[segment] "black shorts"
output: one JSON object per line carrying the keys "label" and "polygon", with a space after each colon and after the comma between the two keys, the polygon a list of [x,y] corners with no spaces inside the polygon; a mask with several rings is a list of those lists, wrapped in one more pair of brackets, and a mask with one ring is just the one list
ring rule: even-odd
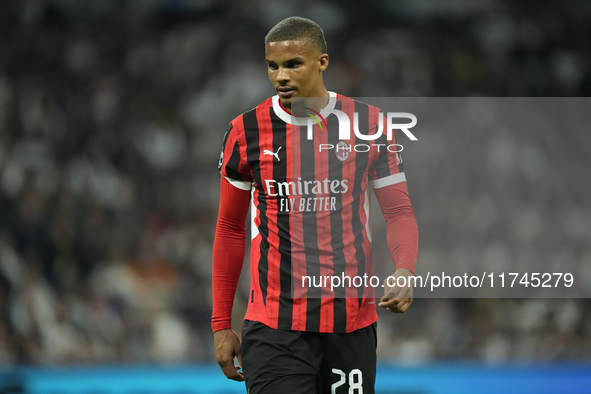
{"label": "black shorts", "polygon": [[374,388],[376,372],[376,346],[377,342],[376,323],[348,334],[322,333],[280,330],[273,329],[259,322],[244,320],[242,332],[242,363],[248,394],[345,394],[349,393],[374,394]]}

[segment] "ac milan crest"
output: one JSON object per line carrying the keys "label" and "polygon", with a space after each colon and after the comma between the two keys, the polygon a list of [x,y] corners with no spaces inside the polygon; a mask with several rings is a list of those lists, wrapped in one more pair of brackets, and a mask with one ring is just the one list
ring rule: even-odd
{"label": "ac milan crest", "polygon": [[350,149],[349,145],[345,142],[340,140],[336,146],[335,152],[336,156],[339,160],[340,160],[344,162],[348,158],[350,153]]}

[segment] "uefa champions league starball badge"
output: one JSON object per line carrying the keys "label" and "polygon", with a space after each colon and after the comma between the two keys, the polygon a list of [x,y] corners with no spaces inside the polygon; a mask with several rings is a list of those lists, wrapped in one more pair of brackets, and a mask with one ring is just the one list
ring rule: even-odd
{"label": "uefa champions league starball badge", "polygon": [[350,149],[349,145],[345,142],[340,140],[336,146],[335,152],[336,156],[339,160],[344,162],[348,158],[350,153]]}

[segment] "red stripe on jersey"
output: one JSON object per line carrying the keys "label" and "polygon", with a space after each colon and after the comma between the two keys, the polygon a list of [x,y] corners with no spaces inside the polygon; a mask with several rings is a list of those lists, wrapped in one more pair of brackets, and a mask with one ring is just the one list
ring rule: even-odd
{"label": "red stripe on jersey", "polygon": [[[321,278],[329,277],[333,275],[333,270],[332,237],[323,236],[326,234],[331,234],[330,219],[330,211],[316,210],[316,222],[318,238],[318,247],[320,251],[320,274]],[[327,150],[320,151],[316,147],[320,144],[328,144],[328,130],[323,130],[315,123],[313,132],[315,149],[314,148],[315,164],[315,182],[320,182],[320,187],[322,193],[324,187],[322,181],[329,178],[329,170],[328,153],[334,153]],[[333,332],[334,312],[333,306],[334,298],[334,292],[330,290],[330,286],[324,286],[325,282],[323,282],[322,291],[322,300],[320,314],[320,332]],[[314,196],[313,209],[319,201]],[[313,189],[317,187],[319,185],[314,185]]]}
{"label": "red stripe on jersey", "polygon": [[[260,232],[256,237],[251,240],[250,263],[251,282],[250,285],[250,294],[248,307],[245,319],[259,321],[265,324],[270,324],[270,320],[261,321],[260,316],[255,311],[265,310],[265,306],[263,301],[263,297],[261,293],[261,285],[259,281],[259,273],[260,245],[262,238]],[[255,213],[251,212],[251,216]]]}
{"label": "red stripe on jersey", "polygon": [[[352,211],[355,207],[353,193],[345,195],[346,203],[343,210],[343,240],[346,245],[354,246],[356,236],[363,236],[363,241],[362,245],[368,244],[368,238],[365,230],[366,218],[364,206],[365,200],[365,193],[361,193],[359,197],[359,204],[356,212]],[[359,155],[366,155],[369,153],[358,152],[352,147],[346,166],[343,167],[343,179],[348,179],[350,189],[356,188],[354,182],[359,175],[359,171],[357,161],[364,158]],[[353,318],[358,316],[360,306],[358,298],[358,289],[353,286],[347,289],[347,297],[351,300],[347,300],[346,307],[348,317],[347,322],[347,330],[353,330],[356,322]],[[352,278],[365,274],[366,268],[360,271],[357,250],[353,247],[345,248],[347,265],[345,275]],[[349,114],[355,112],[355,104],[352,100],[343,101],[343,111]],[[354,223],[356,217],[359,222],[358,226],[362,226],[361,231],[361,235],[356,235]],[[362,177],[360,186],[361,190],[365,189],[367,176],[364,168],[364,173]],[[366,265],[372,261],[367,258],[367,253],[364,253],[365,263]],[[352,140],[351,144],[355,144],[357,140]],[[364,127],[360,124],[360,128]]]}

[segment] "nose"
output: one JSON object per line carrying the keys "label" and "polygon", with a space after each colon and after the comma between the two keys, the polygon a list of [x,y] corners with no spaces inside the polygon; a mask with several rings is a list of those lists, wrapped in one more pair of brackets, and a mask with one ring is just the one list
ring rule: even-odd
{"label": "nose", "polygon": [[285,83],[290,80],[289,74],[285,68],[283,67],[279,67],[276,76],[276,81],[280,83]]}

